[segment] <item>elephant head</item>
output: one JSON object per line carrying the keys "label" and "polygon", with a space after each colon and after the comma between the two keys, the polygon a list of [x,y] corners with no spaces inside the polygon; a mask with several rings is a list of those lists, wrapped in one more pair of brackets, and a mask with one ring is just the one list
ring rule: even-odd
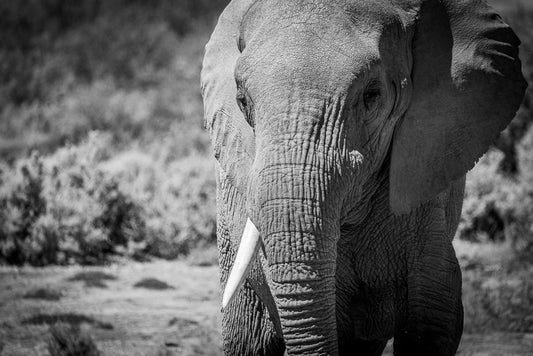
{"label": "elephant head", "polygon": [[248,222],[232,273],[227,282],[224,303],[228,303],[242,281],[262,242],[271,287],[289,353],[326,352],[336,355],[335,286],[336,246],[342,223],[363,212],[368,189],[379,174],[388,175],[390,210],[396,214],[406,214],[437,195],[469,170],[513,117],[521,101],[526,85],[521,73],[518,52],[519,41],[511,29],[481,0],[322,0],[234,0],[224,11],[206,48],[202,74],[205,120],[221,172],[246,198]]}

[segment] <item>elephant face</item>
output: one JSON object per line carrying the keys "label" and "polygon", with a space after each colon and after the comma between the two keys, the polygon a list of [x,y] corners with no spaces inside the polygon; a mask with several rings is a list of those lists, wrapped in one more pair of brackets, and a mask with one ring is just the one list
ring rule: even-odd
{"label": "elephant face", "polygon": [[[349,211],[357,204],[362,185],[382,166],[389,149],[395,126],[406,110],[411,97],[411,82],[410,75],[412,63],[409,46],[413,32],[405,29],[401,18],[393,9],[360,4],[345,9],[333,4],[322,5],[311,11],[307,2],[270,1],[257,3],[245,15],[239,37],[239,49],[241,53],[235,65],[236,98],[246,121],[254,129],[255,143],[255,155],[248,188],[250,215],[260,227],[259,219],[266,216],[258,211],[266,199],[282,199],[286,197],[272,197],[272,182],[281,189],[280,183],[285,182],[284,190],[293,192],[300,186],[301,196],[292,198],[300,201],[319,196],[324,209],[340,214],[340,210]],[[310,187],[324,191],[310,191]]]}
{"label": "elephant face", "polygon": [[259,240],[263,242],[270,286],[289,353],[336,354],[335,286],[336,246],[344,219],[360,212],[359,206],[377,174],[388,174],[390,209],[394,214],[404,214],[436,196],[454,180],[461,177],[487,149],[490,143],[512,118],[522,98],[525,88],[518,58],[518,38],[481,0],[318,1],[234,0],[223,13],[206,49],[202,73],[205,118],[222,175],[246,200],[249,236],[243,236],[232,274],[227,280],[226,291],[235,292],[258,251]]}

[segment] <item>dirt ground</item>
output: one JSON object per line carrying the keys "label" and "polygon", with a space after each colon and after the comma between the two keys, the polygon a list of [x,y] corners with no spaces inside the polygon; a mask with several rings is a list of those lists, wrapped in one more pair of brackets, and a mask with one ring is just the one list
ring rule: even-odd
{"label": "dirt ground", "polygon": [[[152,355],[161,356],[184,355],[220,355],[220,295],[218,287],[218,266],[196,266],[193,261],[158,261],[147,263],[130,263],[99,267],[84,268],[80,267],[16,268],[0,267],[0,355],[48,355],[47,346],[50,325],[59,322],[78,325],[90,334],[104,355]],[[458,354],[464,356],[533,355],[533,334],[513,334],[493,333],[486,335],[464,335]],[[390,344],[385,355],[392,355]]]}

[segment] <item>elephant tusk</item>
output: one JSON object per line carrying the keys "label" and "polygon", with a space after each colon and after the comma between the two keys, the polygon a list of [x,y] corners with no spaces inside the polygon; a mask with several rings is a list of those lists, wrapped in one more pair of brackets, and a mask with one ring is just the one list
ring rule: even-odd
{"label": "elephant tusk", "polygon": [[231,301],[242,285],[251,267],[253,262],[257,256],[260,244],[260,239],[259,232],[249,218],[247,220],[234,263],[227,281],[224,292],[222,302],[222,308],[225,308]]}

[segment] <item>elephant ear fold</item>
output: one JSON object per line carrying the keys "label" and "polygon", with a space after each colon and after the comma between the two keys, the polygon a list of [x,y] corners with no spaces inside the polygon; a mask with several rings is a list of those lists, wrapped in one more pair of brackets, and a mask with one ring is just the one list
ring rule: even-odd
{"label": "elephant ear fold", "polygon": [[232,184],[239,191],[245,193],[247,184],[247,174],[254,154],[255,144],[253,131],[246,121],[236,102],[237,89],[234,74],[236,62],[240,54],[238,44],[240,23],[252,0],[234,0],[229,4],[221,15],[208,43],[205,48],[205,52],[201,74],[201,87],[204,105],[204,124],[210,135],[215,157],[220,164],[221,172]]}
{"label": "elephant ear fold", "polygon": [[390,173],[390,204],[393,212],[397,214],[405,213],[434,197],[453,181],[463,176],[488,149],[491,143],[513,118],[520,104],[527,85],[521,73],[521,65],[518,55],[519,40],[511,29],[482,0],[422,0],[412,45],[413,61],[412,77],[413,93],[411,104],[395,132],[393,140]]}

